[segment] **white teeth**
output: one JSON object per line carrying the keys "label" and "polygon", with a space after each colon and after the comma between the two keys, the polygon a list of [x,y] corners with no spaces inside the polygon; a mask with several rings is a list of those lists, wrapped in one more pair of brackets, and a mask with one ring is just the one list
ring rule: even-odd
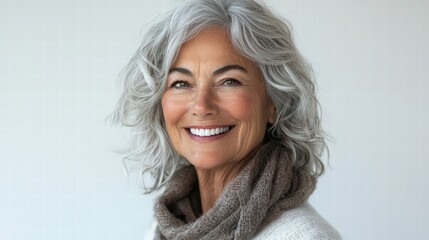
{"label": "white teeth", "polygon": [[191,135],[192,134],[198,136],[210,136],[217,135],[223,133],[224,133],[230,130],[230,127],[220,127],[222,128],[204,129],[190,128]]}

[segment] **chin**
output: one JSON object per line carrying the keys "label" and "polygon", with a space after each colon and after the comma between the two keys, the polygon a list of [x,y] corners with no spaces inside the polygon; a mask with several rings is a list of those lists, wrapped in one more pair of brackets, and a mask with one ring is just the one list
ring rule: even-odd
{"label": "chin", "polygon": [[233,163],[229,161],[219,161],[220,157],[219,158],[207,157],[203,158],[201,158],[188,160],[196,169],[201,170],[211,170],[220,168],[223,166],[227,166],[229,162],[230,163]]}

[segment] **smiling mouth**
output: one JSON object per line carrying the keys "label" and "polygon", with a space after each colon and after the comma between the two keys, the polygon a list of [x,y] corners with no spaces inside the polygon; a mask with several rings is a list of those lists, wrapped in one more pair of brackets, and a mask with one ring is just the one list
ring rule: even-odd
{"label": "smiling mouth", "polygon": [[223,134],[229,131],[234,127],[231,126],[227,126],[225,127],[221,127],[208,129],[190,128],[188,129],[191,134],[195,136],[204,137],[216,136],[217,135]]}

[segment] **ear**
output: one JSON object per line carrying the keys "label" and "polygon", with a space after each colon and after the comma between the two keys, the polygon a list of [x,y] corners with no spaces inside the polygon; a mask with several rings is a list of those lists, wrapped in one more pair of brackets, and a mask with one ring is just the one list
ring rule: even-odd
{"label": "ear", "polygon": [[277,113],[276,108],[272,100],[270,99],[269,98],[268,109],[268,121],[270,124],[274,124],[276,121],[277,117]]}

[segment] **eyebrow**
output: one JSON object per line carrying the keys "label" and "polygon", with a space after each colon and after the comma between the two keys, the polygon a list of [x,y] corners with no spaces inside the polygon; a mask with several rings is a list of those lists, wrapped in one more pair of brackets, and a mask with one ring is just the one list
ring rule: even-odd
{"label": "eyebrow", "polygon": [[[238,70],[242,71],[246,73],[248,72],[245,68],[239,65],[234,64],[232,65],[227,65],[222,67],[218,69],[213,72],[213,76],[221,74],[231,70]],[[169,70],[169,74],[173,72],[176,72],[184,74],[188,76],[192,77],[193,75],[191,71],[185,68],[178,67],[174,67]]]}
{"label": "eyebrow", "polygon": [[239,65],[227,65],[218,69],[213,72],[213,75],[219,75],[228,71],[233,70],[239,70],[244,72],[247,73],[247,70],[243,67]]}

